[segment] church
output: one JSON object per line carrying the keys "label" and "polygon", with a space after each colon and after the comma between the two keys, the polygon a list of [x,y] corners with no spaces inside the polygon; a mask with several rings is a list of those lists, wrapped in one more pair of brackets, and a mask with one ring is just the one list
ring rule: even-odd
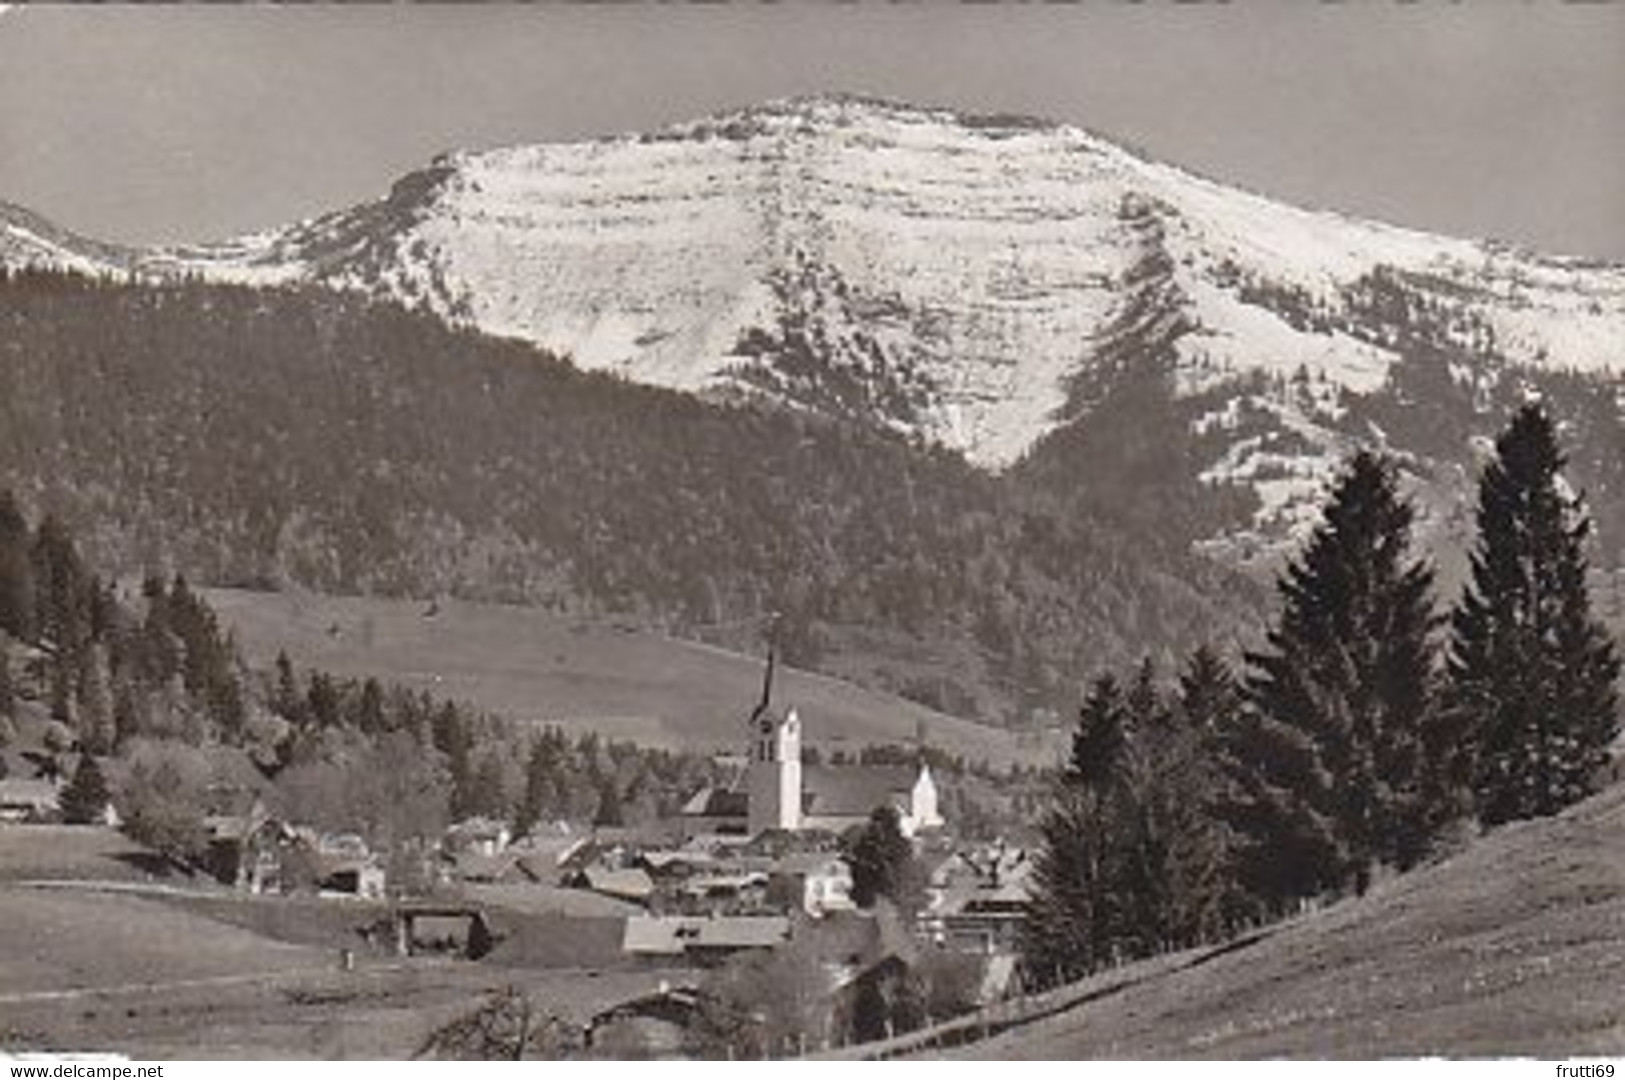
{"label": "church", "polygon": [[765,831],[826,830],[837,833],[866,823],[876,809],[888,805],[897,811],[901,829],[907,837],[943,825],[935,780],[928,766],[807,765],[802,762],[803,725],[794,707],[777,714],[770,705],[775,656],[770,650],[762,697],[749,719],[749,744],[742,776],[729,788],[705,788],[682,808],[684,831],[690,835],[705,832],[757,835]]}

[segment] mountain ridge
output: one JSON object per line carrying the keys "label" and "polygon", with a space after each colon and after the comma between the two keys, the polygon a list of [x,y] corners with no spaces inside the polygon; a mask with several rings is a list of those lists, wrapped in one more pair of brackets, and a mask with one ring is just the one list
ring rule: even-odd
{"label": "mountain ridge", "polygon": [[[1457,392],[1476,402],[1561,371],[1614,381],[1625,366],[1625,266],[1536,254],[1496,241],[1469,241],[1278,202],[1129,150],[1082,127],[1051,121],[829,94],[764,102],[639,134],[441,154],[376,200],[285,227],[212,244],[101,252],[113,270],[163,278],[180,274],[245,284],[318,284],[423,308],[453,325],[530,342],[586,368],[690,394],[753,398],[870,423],[947,447],[993,473],[1023,466],[1093,422],[1118,383],[1154,370],[1184,407],[1178,421],[1206,439],[1201,481],[1246,487],[1257,501],[1250,517],[1201,538],[1217,551],[1276,554],[1311,521],[1326,482],[1352,444],[1373,441],[1406,453],[1405,439],[1369,417],[1428,351]],[[1471,446],[1454,446],[1452,461],[1471,461]]]}

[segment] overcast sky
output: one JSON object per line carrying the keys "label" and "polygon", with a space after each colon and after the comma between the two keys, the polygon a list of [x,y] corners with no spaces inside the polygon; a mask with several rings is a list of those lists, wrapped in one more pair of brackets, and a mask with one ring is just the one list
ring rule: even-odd
{"label": "overcast sky", "polygon": [[577,138],[651,127],[773,97],[837,89],[981,111],[1024,111],[1086,126],[1217,178],[1293,201],[1459,235],[1499,237],[1556,252],[1625,260],[1625,5],[1481,0],[1466,4],[1248,2],[1187,7],[1164,1],[1124,7],[1097,0],[1074,6],[483,6],[12,8],[0,15],[0,195],[90,236],[129,241],[201,240],[283,223],[383,194],[392,179],[446,149]]}

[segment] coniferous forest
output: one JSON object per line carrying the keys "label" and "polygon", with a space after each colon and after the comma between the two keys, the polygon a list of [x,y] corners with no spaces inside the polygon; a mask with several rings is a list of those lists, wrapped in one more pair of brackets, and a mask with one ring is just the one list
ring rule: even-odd
{"label": "coniferous forest", "polygon": [[1393,463],[1366,451],[1354,456],[1329,496],[1322,520],[1278,580],[1279,610],[1262,649],[1247,653],[1238,672],[1205,647],[1192,654],[1172,691],[1159,686],[1149,660],[1127,681],[1103,674],[1091,686],[1044,827],[1037,893],[1024,946],[1031,975],[1040,985],[1069,980],[1112,963],[1227,937],[1321,901],[1364,893],[1379,876],[1408,870],[1447,852],[1473,829],[1555,814],[1615,779],[1610,749],[1621,733],[1618,646],[1591,610],[1585,544],[1591,527],[1581,499],[1561,479],[1565,458],[1547,412],[1531,404],[1513,415],[1480,479],[1471,578],[1451,606],[1436,591],[1434,570],[1412,545],[1413,509],[1397,491]]}
{"label": "coniferous forest", "polygon": [[[717,403],[583,373],[530,347],[449,330],[433,319],[354,297],[185,283],[129,286],[27,272],[0,282],[0,471],[31,510],[49,510],[76,529],[87,554],[110,575],[182,570],[199,582],[417,596],[450,595],[620,616],[694,635],[778,613],[782,648],[793,663],[839,671],[842,651],[868,654],[875,634],[936,654],[953,673],[918,691],[934,706],[996,723],[1069,698],[1077,672],[1155,652],[1172,658],[1212,634],[1255,625],[1264,597],[1253,583],[1189,552],[1189,538],[1145,522],[1135,528],[1039,484],[991,477],[952,455],[863,426],[786,411]],[[881,675],[882,688],[911,690],[904,678]]]}
{"label": "coniferous forest", "polygon": [[219,794],[254,795],[282,814],[333,831],[358,831],[376,848],[397,854],[438,837],[448,823],[476,815],[508,821],[522,829],[543,821],[634,825],[670,815],[698,787],[715,779],[714,764],[702,755],[653,750],[585,734],[571,739],[553,727],[537,731],[452,701],[382,685],[374,679],[341,679],[321,671],[297,671],[283,656],[271,671],[250,671],[210,606],[182,577],[149,576],[137,590],[121,590],[91,569],[66,526],[52,516],[31,525],[9,492],[0,491],[0,747],[40,747],[63,773],[63,816],[89,822],[113,803],[133,836],[183,864],[199,864],[206,852],[205,816],[220,809]]}

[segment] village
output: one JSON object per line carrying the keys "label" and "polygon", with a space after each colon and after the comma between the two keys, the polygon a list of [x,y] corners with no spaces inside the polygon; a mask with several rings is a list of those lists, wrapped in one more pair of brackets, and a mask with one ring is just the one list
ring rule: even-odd
{"label": "village", "polygon": [[[205,851],[193,888],[266,905],[313,899],[354,916],[335,940],[334,968],[349,972],[391,958],[479,965],[541,915],[553,933],[599,936],[612,919],[616,940],[593,959],[605,968],[656,974],[647,991],[581,1017],[562,1049],[639,1057],[768,1048],[775,1054],[824,1050],[947,1018],[1020,992],[1016,959],[1033,861],[1019,842],[962,839],[942,812],[938,780],[928,764],[816,764],[803,762],[804,721],[795,708],[775,708],[771,654],[759,701],[742,726],[741,747],[723,762],[726,781],[696,790],[676,815],[637,827],[584,826],[560,820],[540,822],[519,836],[509,822],[482,815],[455,821],[438,838],[414,839],[389,851],[371,849],[360,832],[329,832],[277,815],[250,785],[210,788]],[[83,756],[48,740],[32,748],[15,739],[5,750],[0,785],[0,830],[115,832],[121,824],[114,802],[104,800],[89,824],[82,810],[64,815]],[[794,1016],[751,1020],[763,1029],[698,1046],[695,1029],[715,1025],[715,987],[754,967],[759,977],[793,979]],[[552,953],[533,962],[554,966]]]}

